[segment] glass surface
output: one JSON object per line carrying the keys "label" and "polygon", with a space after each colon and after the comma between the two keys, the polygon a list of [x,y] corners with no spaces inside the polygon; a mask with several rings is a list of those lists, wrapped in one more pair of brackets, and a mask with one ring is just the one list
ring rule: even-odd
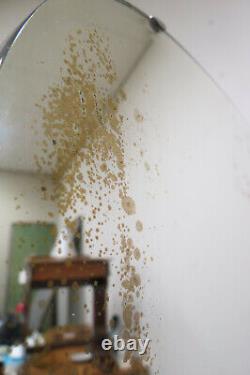
{"label": "glass surface", "polygon": [[[23,340],[39,329],[43,336],[36,335],[28,339],[30,356],[26,364],[26,374],[66,371],[74,373],[77,359],[85,371],[119,374],[122,369],[134,374],[192,375],[249,373],[248,338],[243,328],[248,326],[249,229],[249,129],[231,104],[198,65],[166,33],[154,33],[146,16],[116,1],[50,0],[38,9],[19,34],[0,69],[0,192],[2,207],[0,218],[0,238],[2,254],[0,268],[0,307],[3,321],[14,319],[17,328],[16,336],[8,330],[8,344]],[[117,338],[124,340],[127,351],[114,350]],[[103,339],[113,339],[111,350],[103,350]],[[12,288],[14,277],[19,286]],[[18,300],[17,308],[9,301]],[[41,233],[45,232],[44,247]]]}

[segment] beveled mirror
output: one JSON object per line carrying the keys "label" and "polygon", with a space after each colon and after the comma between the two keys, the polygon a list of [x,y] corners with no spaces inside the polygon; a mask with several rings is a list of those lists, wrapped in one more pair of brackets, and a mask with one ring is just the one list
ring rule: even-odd
{"label": "beveled mirror", "polygon": [[[0,221],[0,240],[2,252],[0,267],[0,308],[2,319],[0,338],[4,368],[25,369],[25,374],[144,374],[219,374],[218,357],[224,365],[228,355],[233,355],[234,348],[227,331],[234,314],[246,311],[243,301],[233,308],[237,289],[230,275],[237,271],[233,262],[239,242],[247,250],[250,242],[247,223],[250,213],[245,203],[247,191],[245,172],[249,156],[244,150],[244,134],[250,135],[246,124],[224,95],[206,74],[169,34],[158,19],[148,16],[125,1],[103,0],[47,0],[32,12],[35,3],[30,2],[30,14],[19,26],[12,25],[14,31],[3,44],[0,53],[0,191],[2,206]],[[241,353],[236,354],[236,363],[244,354],[243,336],[239,334]],[[7,10],[11,14],[21,6],[13,1]],[[246,265],[247,255],[240,255],[240,261]],[[20,358],[9,351],[11,347],[20,354]],[[235,329],[240,333],[240,325],[236,322]],[[248,268],[239,276],[243,280]],[[244,217],[240,226],[237,221]]]}

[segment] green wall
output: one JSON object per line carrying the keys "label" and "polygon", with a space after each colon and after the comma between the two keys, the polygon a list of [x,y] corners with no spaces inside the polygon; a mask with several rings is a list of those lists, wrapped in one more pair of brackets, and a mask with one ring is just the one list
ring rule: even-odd
{"label": "green wall", "polygon": [[12,225],[11,241],[11,245],[9,263],[9,268],[6,301],[5,311],[13,311],[17,303],[22,301],[23,297],[23,287],[19,285],[17,281],[19,272],[25,264],[27,258],[32,255],[48,255],[54,242],[56,233],[56,227],[54,224],[44,223],[17,223]]}

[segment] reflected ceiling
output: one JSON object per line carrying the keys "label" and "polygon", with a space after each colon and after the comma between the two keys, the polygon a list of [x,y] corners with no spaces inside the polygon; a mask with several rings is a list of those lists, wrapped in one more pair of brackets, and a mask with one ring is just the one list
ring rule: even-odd
{"label": "reflected ceiling", "polygon": [[[67,45],[68,38],[81,30],[84,34],[94,29],[108,41],[113,64],[118,78],[109,84],[102,81],[95,83],[106,92],[107,96],[115,94],[129,76],[151,43],[154,35],[161,27],[154,18],[147,16],[125,3],[111,0],[105,0],[100,7],[99,0],[74,0],[74,2],[67,0],[55,0],[46,2],[30,15],[3,47],[1,52],[2,66],[0,73],[0,169],[30,172],[36,172],[36,167],[33,156],[41,151],[37,150],[36,140],[40,134],[40,120],[36,105],[52,84],[60,82],[65,49]],[[42,173],[51,174],[50,167],[44,167]],[[36,134],[31,130],[35,123]],[[82,44],[86,42],[83,35]]]}

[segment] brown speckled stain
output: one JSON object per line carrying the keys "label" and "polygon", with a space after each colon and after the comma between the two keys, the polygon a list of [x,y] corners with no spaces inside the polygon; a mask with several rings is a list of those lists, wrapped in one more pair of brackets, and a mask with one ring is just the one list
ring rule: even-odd
{"label": "brown speckled stain", "polygon": [[[39,145],[44,152],[42,156],[34,156],[38,169],[51,167],[56,190],[47,198],[57,203],[59,214],[64,217],[65,224],[72,229],[74,225],[74,215],[79,214],[79,203],[87,208],[85,220],[92,228],[85,233],[85,242],[91,252],[98,246],[98,257],[119,256],[120,260],[120,265],[116,270],[120,280],[120,285],[115,286],[120,289],[121,302],[123,307],[124,337],[147,338],[147,324],[142,325],[143,314],[136,306],[141,304],[136,302],[143,298],[143,287],[139,273],[140,269],[141,251],[135,244],[129,233],[131,229],[127,223],[127,217],[136,214],[136,203],[129,193],[129,188],[126,176],[126,170],[124,150],[124,132],[125,126],[123,113],[119,113],[119,104],[126,99],[126,95],[121,89],[115,97],[108,95],[108,88],[118,78],[113,64],[108,41],[95,30],[86,33],[79,30],[74,34],[69,36],[64,54],[64,60],[61,70],[61,81],[50,86],[48,91],[37,105],[42,115],[42,121],[44,136]],[[119,214],[117,221],[117,229],[112,238],[113,247],[108,247],[101,241],[101,237],[107,228],[112,217],[112,213],[118,203]],[[139,233],[144,229],[142,221],[135,221],[133,225]],[[143,120],[143,115],[136,109],[133,116],[140,124]],[[149,349],[144,358],[148,362],[151,358]],[[41,193],[45,194],[44,186],[41,186]],[[131,357],[132,353],[127,353],[127,360]],[[120,253],[115,250],[118,244]],[[47,214],[52,217],[51,213]]]}

